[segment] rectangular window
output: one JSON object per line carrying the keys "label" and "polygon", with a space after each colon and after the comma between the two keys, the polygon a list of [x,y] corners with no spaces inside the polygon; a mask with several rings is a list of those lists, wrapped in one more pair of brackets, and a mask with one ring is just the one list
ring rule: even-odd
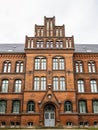
{"label": "rectangular window", "polygon": [[46,77],[41,77],[41,90],[46,90]]}
{"label": "rectangular window", "polygon": [[39,83],[40,85],[39,77],[35,77],[34,80],[34,90],[39,90]]}
{"label": "rectangular window", "polygon": [[6,109],[6,101],[2,101],[1,99],[0,104],[0,113],[5,113]]}
{"label": "rectangular window", "polygon": [[58,90],[58,77],[54,77],[53,80],[53,90]]}
{"label": "rectangular window", "polygon": [[92,80],[90,81],[91,87],[91,92],[97,92],[97,85],[96,80]]}
{"label": "rectangular window", "polygon": [[35,59],[35,70],[39,70],[40,68],[40,59]]}
{"label": "rectangular window", "polygon": [[60,77],[60,90],[65,90],[65,78],[64,77]]}
{"label": "rectangular window", "polygon": [[60,70],[64,70],[64,59],[59,59],[59,66],[60,64],[59,68]]}
{"label": "rectangular window", "polygon": [[53,70],[58,70],[58,59],[53,59]]}
{"label": "rectangular window", "polygon": [[93,109],[94,113],[98,113],[98,101],[93,101]]}
{"label": "rectangular window", "polygon": [[80,101],[79,104],[80,113],[86,113],[86,102],[84,101]]}
{"label": "rectangular window", "polygon": [[78,92],[84,92],[84,81],[82,80],[78,80]]}
{"label": "rectangular window", "polygon": [[20,101],[13,101],[13,113],[19,113],[20,109]]}
{"label": "rectangular window", "polygon": [[46,59],[41,59],[41,68],[42,70],[46,70]]}
{"label": "rectangular window", "polygon": [[2,92],[7,93],[8,91],[8,80],[3,80],[2,83]]}

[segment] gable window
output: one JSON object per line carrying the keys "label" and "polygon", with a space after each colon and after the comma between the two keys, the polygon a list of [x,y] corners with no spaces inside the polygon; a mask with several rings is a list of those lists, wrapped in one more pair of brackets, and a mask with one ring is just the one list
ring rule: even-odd
{"label": "gable window", "polygon": [[36,57],[35,60],[35,70],[46,70],[46,58],[44,57]]}
{"label": "gable window", "polygon": [[79,101],[79,109],[80,113],[86,113],[86,101]]}
{"label": "gable window", "polygon": [[0,100],[0,113],[5,113],[6,111],[6,101],[2,100]]}
{"label": "gable window", "polygon": [[96,72],[95,69],[95,62],[93,61],[89,61],[88,65],[88,69],[89,73],[95,73]]}
{"label": "gable window", "polygon": [[64,70],[64,66],[65,66],[64,62],[64,58],[60,57],[56,57],[54,58],[53,59],[53,70]]}
{"label": "gable window", "polygon": [[66,101],[64,104],[64,111],[67,112],[71,112],[72,110],[72,103],[70,101]]}
{"label": "gable window", "polygon": [[11,62],[10,61],[6,61],[4,62],[3,71],[5,73],[7,73],[11,72]]}
{"label": "gable window", "polygon": [[94,100],[93,103],[93,111],[94,113],[98,113],[98,100]]}
{"label": "gable window", "polygon": [[84,92],[84,81],[83,80],[79,80],[77,81],[78,85],[78,92]]}
{"label": "gable window", "polygon": [[96,80],[91,80],[90,82],[91,88],[91,92],[97,92],[97,84]]}
{"label": "gable window", "polygon": [[29,101],[27,105],[27,111],[30,112],[34,112],[35,110],[35,103],[33,101]]}
{"label": "gable window", "polygon": [[78,73],[82,73],[83,71],[83,63],[80,61],[76,61],[76,72]]}
{"label": "gable window", "polygon": [[8,81],[9,80],[6,79],[2,80],[2,88],[1,92],[7,93],[8,91]]}
{"label": "gable window", "polygon": [[53,48],[53,41],[47,41],[46,44],[46,48]]}
{"label": "gable window", "polygon": [[19,92],[17,93],[21,92],[22,81],[20,80],[15,80],[15,92]]}
{"label": "gable window", "polygon": [[43,48],[44,46],[44,42],[40,40],[41,41],[37,41],[36,43],[36,47],[39,48]]}
{"label": "gable window", "polygon": [[17,61],[16,64],[16,70],[17,74],[18,72],[22,73],[23,71],[23,62],[19,61]]}
{"label": "gable window", "polygon": [[20,101],[18,100],[14,100],[12,106],[13,104],[12,108],[12,112],[15,113],[19,113],[20,109]]}
{"label": "gable window", "polygon": [[62,48],[63,46],[63,42],[58,40],[57,42],[56,40],[56,48]]}

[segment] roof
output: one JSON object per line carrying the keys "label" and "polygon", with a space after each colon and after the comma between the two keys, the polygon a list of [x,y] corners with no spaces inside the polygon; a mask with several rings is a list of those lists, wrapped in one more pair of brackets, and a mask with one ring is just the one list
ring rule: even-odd
{"label": "roof", "polygon": [[[19,44],[0,44],[0,53],[24,53],[25,44],[21,44],[23,43]],[[98,53],[98,44],[75,44],[75,53]]]}
{"label": "roof", "polygon": [[98,44],[75,44],[75,53],[80,53],[78,52],[83,53],[98,53]]}
{"label": "roof", "polygon": [[20,53],[24,53],[24,49],[25,45],[23,44],[0,44],[0,53],[18,53],[16,52]]}

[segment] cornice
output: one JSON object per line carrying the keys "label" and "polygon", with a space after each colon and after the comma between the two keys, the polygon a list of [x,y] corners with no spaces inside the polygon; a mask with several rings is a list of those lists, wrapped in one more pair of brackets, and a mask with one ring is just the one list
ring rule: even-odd
{"label": "cornice", "polygon": [[21,54],[23,53],[19,54],[20,53],[15,54],[8,54],[4,53],[6,54],[0,54],[0,58],[23,58],[21,59],[25,58],[25,54]]}

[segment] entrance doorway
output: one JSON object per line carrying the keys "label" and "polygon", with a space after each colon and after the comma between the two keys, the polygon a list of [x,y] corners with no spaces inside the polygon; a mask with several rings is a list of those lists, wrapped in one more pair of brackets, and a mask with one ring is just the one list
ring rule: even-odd
{"label": "entrance doorway", "polygon": [[47,127],[54,127],[55,125],[55,107],[53,105],[49,104],[45,106],[44,113],[44,125]]}

